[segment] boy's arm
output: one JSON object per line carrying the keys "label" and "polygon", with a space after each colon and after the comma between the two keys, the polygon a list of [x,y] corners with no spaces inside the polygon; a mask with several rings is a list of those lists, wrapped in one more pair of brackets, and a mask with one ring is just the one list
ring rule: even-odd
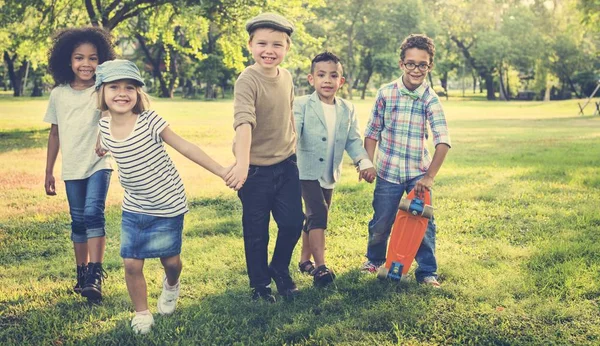
{"label": "boy's arm", "polygon": [[415,193],[421,193],[432,189],[435,178],[445,159],[447,153],[451,146],[451,144],[444,112],[439,100],[436,96],[427,106],[426,110],[427,114],[427,120],[429,123],[433,136],[433,140],[435,147],[435,151],[430,165],[424,177],[415,184]]}
{"label": "boy's arm", "polygon": [[358,119],[356,115],[354,105],[351,105],[350,118],[350,126],[346,142],[345,149],[348,154],[351,158],[359,171],[359,182],[363,179],[370,183],[374,180],[376,174],[372,162],[363,146],[363,142],[360,136],[358,123]]}
{"label": "boy's arm", "polygon": [[441,143],[436,146],[432,161],[424,177],[418,181],[415,186],[415,193],[420,194],[425,192],[431,190],[434,182],[434,179],[442,165],[445,159],[447,153],[450,147],[446,143]]}
{"label": "boy's arm", "polygon": [[54,167],[60,147],[60,143],[58,129],[58,125],[52,124],[50,129],[48,141],[47,155],[47,159],[45,173],[45,188],[46,194],[51,196],[56,195],[55,184],[55,179],[53,175],[53,171]]}
{"label": "boy's arm", "polygon": [[227,186],[237,191],[241,188],[247,179],[250,155],[250,149],[252,138],[252,128],[250,124],[246,123],[236,127],[236,133],[234,145],[234,154],[236,158],[236,162],[234,166],[224,178]]}
{"label": "boy's arm", "polygon": [[296,134],[296,138],[297,142],[299,141],[303,130],[304,116],[304,108],[302,104],[298,102],[296,102],[293,106],[293,123],[295,127]]}
{"label": "boy's arm", "polygon": [[216,175],[224,179],[225,175],[227,174],[228,170],[215,161],[196,145],[186,140],[178,135],[167,126],[160,132],[160,136],[164,142],[165,142],[187,158],[201,166]]}

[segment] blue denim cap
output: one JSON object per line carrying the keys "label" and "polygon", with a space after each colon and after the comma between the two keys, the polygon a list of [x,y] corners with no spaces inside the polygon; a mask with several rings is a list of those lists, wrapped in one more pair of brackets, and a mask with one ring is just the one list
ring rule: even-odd
{"label": "blue denim cap", "polygon": [[145,85],[138,68],[134,63],[128,60],[116,59],[114,60],[106,61],[97,67],[95,72],[96,74],[95,86],[98,90],[104,82],[105,83],[125,79],[135,80],[141,87]]}
{"label": "blue denim cap", "polygon": [[255,30],[259,28],[269,28],[274,29],[278,31],[284,32],[291,36],[294,30],[294,25],[284,17],[278,14],[272,13],[262,13],[251,19],[246,22],[246,31],[250,34]]}

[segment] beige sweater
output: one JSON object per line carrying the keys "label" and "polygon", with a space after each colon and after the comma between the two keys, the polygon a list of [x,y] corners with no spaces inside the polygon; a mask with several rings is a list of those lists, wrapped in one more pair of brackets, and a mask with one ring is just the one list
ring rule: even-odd
{"label": "beige sweater", "polygon": [[234,92],[234,130],[240,125],[248,123],[252,128],[252,139],[250,151],[250,164],[262,166],[272,165],[280,162],[292,155],[295,151],[296,136],[293,121],[292,107],[294,96],[294,92],[291,74],[286,69],[278,68],[279,74],[275,77],[268,77],[249,66],[241,73],[236,82]]}

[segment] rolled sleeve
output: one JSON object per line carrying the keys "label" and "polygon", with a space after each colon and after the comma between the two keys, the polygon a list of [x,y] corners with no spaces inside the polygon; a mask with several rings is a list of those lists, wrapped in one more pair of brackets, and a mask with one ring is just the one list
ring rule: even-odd
{"label": "rolled sleeve", "polygon": [[247,80],[239,79],[236,82],[234,90],[234,122],[233,126],[234,130],[239,126],[243,124],[250,124],[252,129],[254,129],[256,125],[256,118],[255,101],[256,97],[254,89]]}
{"label": "rolled sleeve", "polygon": [[435,97],[429,104],[426,112],[428,121],[430,125],[433,136],[433,140],[435,147],[439,144],[445,144],[451,147],[451,141],[445,116],[442,106],[437,97]]}
{"label": "rolled sleeve", "polygon": [[384,124],[385,106],[385,99],[382,94],[380,89],[378,92],[376,100],[372,110],[371,115],[366,127],[364,137],[379,141],[381,132]]}

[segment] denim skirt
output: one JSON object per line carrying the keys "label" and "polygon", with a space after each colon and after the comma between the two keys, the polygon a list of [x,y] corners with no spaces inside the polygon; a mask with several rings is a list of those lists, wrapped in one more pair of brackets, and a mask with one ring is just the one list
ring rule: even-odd
{"label": "denim skirt", "polygon": [[180,254],[182,242],[182,234],[184,218],[184,214],[173,217],[161,217],[150,215],[122,211],[121,247],[120,254],[122,258],[132,258],[137,259],[170,257]]}

